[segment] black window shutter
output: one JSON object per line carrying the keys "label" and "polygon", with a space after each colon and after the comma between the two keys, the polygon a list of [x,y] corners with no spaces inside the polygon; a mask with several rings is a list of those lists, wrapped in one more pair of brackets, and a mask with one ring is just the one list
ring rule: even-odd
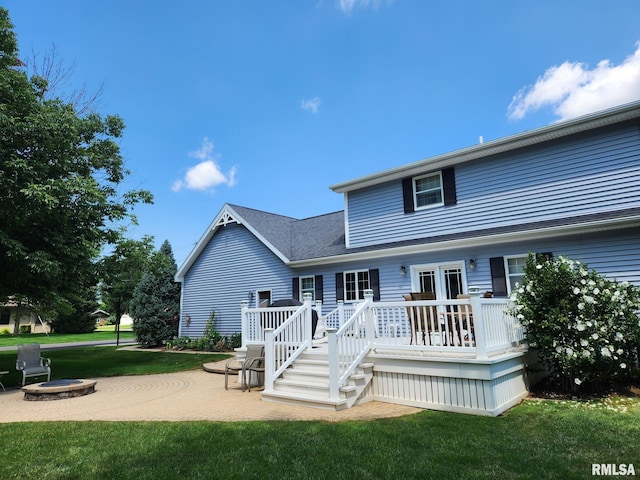
{"label": "black window shutter", "polygon": [[491,271],[492,283],[493,295],[498,297],[503,296],[507,296],[507,292],[506,275],[504,265],[504,257],[494,257],[490,259],[490,267]]}
{"label": "black window shutter", "polygon": [[317,275],[316,274],[314,284],[315,282],[315,300],[318,300],[323,301],[323,276],[321,275]]}
{"label": "black window shutter", "polygon": [[292,296],[291,298],[300,300],[299,299],[300,294],[299,283],[299,277],[293,277],[292,282]]}
{"label": "black window shutter", "polygon": [[413,182],[413,178],[406,178],[402,180],[403,195],[404,209],[404,213],[410,213],[415,211],[414,200]]}
{"label": "black window shutter", "polygon": [[542,262],[553,259],[553,253],[551,252],[546,252],[542,253],[536,253],[536,259],[538,262]]}
{"label": "black window shutter", "polygon": [[370,287],[373,291],[373,297],[374,301],[380,301],[380,288],[379,273],[379,269],[369,269],[369,279]]}
{"label": "black window shutter", "polygon": [[442,177],[444,197],[444,206],[455,205],[457,202],[456,185],[455,180],[455,176],[454,167],[443,169],[441,173]]}
{"label": "black window shutter", "polygon": [[343,300],[344,300],[344,277],[342,272],[338,272],[337,274],[336,272],[336,301]]}

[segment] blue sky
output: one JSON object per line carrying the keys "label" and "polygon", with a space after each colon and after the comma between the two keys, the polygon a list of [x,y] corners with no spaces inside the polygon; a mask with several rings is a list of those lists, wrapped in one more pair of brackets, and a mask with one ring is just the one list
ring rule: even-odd
{"label": "blue sky", "polygon": [[242,1],[82,0],[10,0],[2,3],[9,10],[24,58],[55,46],[58,57],[75,66],[72,84],[94,90],[105,85],[99,104],[100,113],[121,115],[127,126],[120,145],[131,175],[126,187],[151,189],[156,203],[138,208],[139,225],[131,229],[131,236],[153,235],[158,245],[168,238],[180,264],[226,201],[301,219],[342,209],[343,198],[329,189],[329,185],[476,144],[481,136],[488,141],[640,98],[640,4],[637,0],[515,1],[339,0]]}

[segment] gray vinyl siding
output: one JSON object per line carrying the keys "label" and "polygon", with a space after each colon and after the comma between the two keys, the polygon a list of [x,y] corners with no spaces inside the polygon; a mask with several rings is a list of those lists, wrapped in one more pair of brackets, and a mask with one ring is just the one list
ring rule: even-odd
{"label": "gray vinyl siding", "polygon": [[474,161],[455,166],[457,205],[429,208],[408,214],[404,213],[401,180],[350,192],[347,197],[347,222],[349,247],[359,247],[476,230],[501,227],[640,207],[640,131],[637,125],[627,125],[614,131],[606,130],[539,147]]}
{"label": "gray vinyl siding", "polygon": [[[291,270],[262,243],[243,226],[236,224],[230,224],[218,230],[191,267],[184,278],[182,293],[181,336],[198,337],[202,335],[208,319],[212,311],[216,313],[215,326],[218,332],[225,335],[241,332],[241,301],[249,298],[249,293],[258,290],[272,290],[272,300],[291,297]],[[191,325],[187,326],[184,320],[187,314],[191,317]],[[255,306],[255,299],[250,306]]]}

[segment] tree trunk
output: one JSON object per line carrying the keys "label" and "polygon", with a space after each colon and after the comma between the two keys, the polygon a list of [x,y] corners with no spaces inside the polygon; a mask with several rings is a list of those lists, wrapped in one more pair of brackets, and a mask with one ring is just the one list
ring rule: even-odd
{"label": "tree trunk", "polygon": [[14,320],[14,325],[13,336],[18,336],[20,332],[19,333],[20,327],[20,323],[23,313],[22,302],[18,300],[16,312]]}

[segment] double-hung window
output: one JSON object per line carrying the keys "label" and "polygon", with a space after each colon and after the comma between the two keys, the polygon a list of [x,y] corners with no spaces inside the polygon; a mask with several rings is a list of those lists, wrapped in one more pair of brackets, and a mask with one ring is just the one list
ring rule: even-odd
{"label": "double-hung window", "polygon": [[455,172],[453,167],[449,167],[435,172],[431,172],[411,177],[408,177],[402,180],[403,205],[405,213],[410,213],[432,207],[457,205],[457,198],[455,176]]}
{"label": "double-hung window", "polygon": [[437,173],[414,178],[414,187],[415,203],[416,209],[439,205],[443,205],[443,194],[441,173],[437,171]]}
{"label": "double-hung window", "polygon": [[364,299],[364,291],[370,288],[369,270],[363,270],[361,271],[355,271],[345,272],[344,275],[345,301],[355,301]]}
{"label": "double-hung window", "polygon": [[505,271],[507,279],[508,293],[510,293],[515,289],[517,284],[522,285],[522,281],[524,276],[524,268],[527,260],[527,256],[504,256],[505,266]]}
{"label": "double-hung window", "polygon": [[304,277],[300,277],[299,282],[300,289],[299,294],[299,299],[303,299],[305,293],[310,293],[312,296],[312,300],[316,301],[315,294],[315,276],[306,276]]}

